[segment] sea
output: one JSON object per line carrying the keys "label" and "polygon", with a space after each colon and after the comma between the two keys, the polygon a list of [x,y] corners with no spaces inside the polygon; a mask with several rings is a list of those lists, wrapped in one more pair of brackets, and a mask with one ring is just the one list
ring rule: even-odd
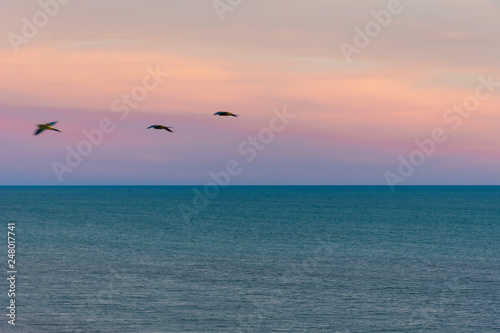
{"label": "sea", "polygon": [[[0,187],[0,256],[2,263],[0,291],[0,332],[121,332],[343,332],[500,332],[500,186],[403,186],[392,189],[386,186],[246,186],[214,187],[163,186],[69,187]],[[8,266],[13,257],[16,264]],[[12,314],[12,299],[16,307]]]}

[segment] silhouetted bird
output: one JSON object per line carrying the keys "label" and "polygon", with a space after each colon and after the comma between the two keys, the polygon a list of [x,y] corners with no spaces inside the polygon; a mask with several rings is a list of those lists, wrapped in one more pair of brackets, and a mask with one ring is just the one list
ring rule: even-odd
{"label": "silhouetted bird", "polygon": [[220,112],[217,112],[213,115],[224,116],[230,116],[237,117],[239,116],[232,113],[223,111],[218,111]]}
{"label": "silhouetted bird", "polygon": [[58,122],[55,121],[54,122],[43,124],[38,124],[38,130],[33,134],[36,135],[37,135],[45,131],[46,130],[51,130],[59,132],[61,132],[61,131],[52,127],[54,125]]}
{"label": "silhouetted bird", "polygon": [[153,128],[159,130],[163,130],[163,129],[165,130],[173,133],[173,130],[172,132],[171,127],[167,127],[162,125],[153,125],[147,128],[149,129]]}

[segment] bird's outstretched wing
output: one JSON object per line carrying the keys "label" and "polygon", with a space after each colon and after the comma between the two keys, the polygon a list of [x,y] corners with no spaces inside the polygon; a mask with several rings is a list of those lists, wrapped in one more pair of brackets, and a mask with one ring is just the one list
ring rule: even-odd
{"label": "bird's outstretched wing", "polygon": [[45,130],[40,128],[34,133],[35,136],[43,132]]}
{"label": "bird's outstretched wing", "polygon": [[222,111],[218,111],[220,112],[217,112],[213,115],[226,116],[231,116],[238,117],[238,115],[236,115],[230,112]]}
{"label": "bird's outstretched wing", "polygon": [[164,127],[164,129],[172,133],[174,132],[168,127]]}
{"label": "bird's outstretched wing", "polygon": [[45,125],[52,126],[54,125],[57,124],[57,121],[53,121],[55,122],[48,123]]}
{"label": "bird's outstretched wing", "polygon": [[61,132],[60,130],[56,129],[53,128],[52,130],[54,131]]}

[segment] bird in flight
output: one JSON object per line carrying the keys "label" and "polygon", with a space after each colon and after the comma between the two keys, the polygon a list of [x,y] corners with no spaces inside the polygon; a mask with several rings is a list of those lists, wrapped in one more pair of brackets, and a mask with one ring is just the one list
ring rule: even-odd
{"label": "bird in flight", "polygon": [[159,130],[163,130],[163,129],[165,130],[173,133],[173,130],[172,132],[171,127],[167,127],[162,125],[153,125],[147,128],[149,129],[153,128]]}
{"label": "bird in flight", "polygon": [[45,131],[46,130],[51,130],[59,132],[61,132],[61,131],[52,127],[54,125],[58,122],[55,121],[54,122],[43,124],[39,124],[37,125],[38,127],[37,131],[33,134],[36,135],[37,135]]}
{"label": "bird in flight", "polygon": [[218,111],[220,112],[217,112],[213,115],[224,116],[230,116],[237,117],[239,116],[232,113],[223,111]]}

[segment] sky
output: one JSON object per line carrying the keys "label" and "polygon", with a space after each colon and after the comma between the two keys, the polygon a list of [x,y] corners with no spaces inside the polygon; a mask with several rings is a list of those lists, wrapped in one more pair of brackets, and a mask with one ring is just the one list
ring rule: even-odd
{"label": "sky", "polygon": [[[498,0],[357,0],[181,0],[84,0],[60,0],[24,1],[4,0],[0,1],[0,185],[205,185],[213,181],[213,174],[225,174],[231,161],[239,167],[228,177],[231,185],[500,185],[500,25]],[[37,124],[55,121],[62,133],[48,132],[33,136]],[[145,129],[154,124],[173,126],[174,133]],[[231,111],[240,117],[215,117],[215,111]],[[93,144],[84,133],[96,134]],[[107,133],[100,128],[104,121]]]}

